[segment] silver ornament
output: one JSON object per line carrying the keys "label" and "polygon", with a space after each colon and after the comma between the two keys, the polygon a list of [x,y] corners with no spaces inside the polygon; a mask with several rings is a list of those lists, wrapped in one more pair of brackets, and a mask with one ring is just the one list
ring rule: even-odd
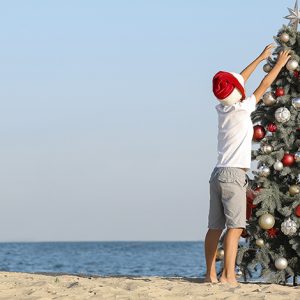
{"label": "silver ornament", "polygon": [[292,185],[289,187],[289,191],[290,195],[294,196],[295,195],[300,193],[300,187],[297,185]]}
{"label": "silver ornament", "polygon": [[282,162],[278,160],[274,163],[274,165],[273,166],[276,171],[282,171],[283,167],[284,167]]}
{"label": "silver ornament", "polygon": [[281,225],[281,231],[286,235],[294,235],[297,231],[297,226],[295,222],[289,218],[288,219],[284,221]]}
{"label": "silver ornament", "polygon": [[258,172],[259,176],[266,177],[268,177],[270,174],[270,168],[268,166],[264,165],[263,164],[260,168],[259,166]]}
{"label": "silver ornament", "polygon": [[285,122],[289,121],[290,117],[290,111],[285,107],[282,107],[278,108],[275,112],[275,117],[277,121],[281,123],[285,123]]}
{"label": "silver ornament", "polygon": [[267,63],[267,65],[266,63],[263,67],[263,71],[267,73],[269,73],[272,69],[271,65]]}
{"label": "silver ornament", "polygon": [[299,65],[297,61],[293,59],[291,59],[287,62],[286,67],[289,71],[293,71],[297,69],[298,65]]}
{"label": "silver ornament", "polygon": [[288,42],[290,37],[289,36],[288,34],[284,32],[284,33],[281,34],[279,38],[280,38],[281,41],[287,43]]}
{"label": "silver ornament", "polygon": [[284,17],[290,21],[289,26],[293,28],[296,32],[297,30],[298,24],[300,20],[300,12],[298,8],[298,1],[296,1],[294,6],[294,10],[290,8],[288,8],[290,15]]}
{"label": "silver ornament", "polygon": [[258,238],[255,242],[258,247],[260,247],[264,246],[264,240],[260,238]]}
{"label": "silver ornament", "polygon": [[279,257],[281,258],[277,258],[275,261],[275,267],[279,270],[283,270],[287,267],[288,263],[286,259],[283,257]]}
{"label": "silver ornament", "polygon": [[259,218],[258,222],[260,227],[263,229],[267,230],[273,227],[275,223],[275,219],[274,219],[273,215],[272,215],[268,213],[261,215]]}
{"label": "silver ornament", "polygon": [[294,155],[295,162],[298,163],[300,162],[300,151],[297,151]]}
{"label": "silver ornament", "polygon": [[300,98],[293,98],[292,100],[292,104],[295,109],[299,109],[300,107]]}
{"label": "silver ornament", "polygon": [[274,105],[277,101],[275,97],[274,97],[272,92],[268,92],[266,93],[265,93],[263,97],[263,101],[266,106],[270,106]]}
{"label": "silver ornament", "polygon": [[217,251],[216,258],[219,260],[223,259],[224,255],[224,250],[221,248],[220,247]]}
{"label": "silver ornament", "polygon": [[264,154],[268,154],[272,153],[273,149],[274,148],[270,145],[268,144],[264,144],[261,146],[261,150]]}

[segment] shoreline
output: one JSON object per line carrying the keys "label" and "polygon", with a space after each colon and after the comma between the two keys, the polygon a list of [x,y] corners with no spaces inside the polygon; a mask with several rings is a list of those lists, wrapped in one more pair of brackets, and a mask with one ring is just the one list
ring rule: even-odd
{"label": "shoreline", "polygon": [[0,272],[0,299],[9,299],[13,298],[18,299],[126,299],[130,300],[151,299],[168,299],[172,300],[187,299],[241,299],[242,297],[248,299],[272,299],[276,300],[289,298],[287,299],[291,300],[299,298],[300,292],[300,286],[271,284],[263,282],[246,282],[237,287],[232,287],[227,285],[219,284],[204,283],[202,278],[174,277],[117,275],[109,276],[78,274],[48,273]]}

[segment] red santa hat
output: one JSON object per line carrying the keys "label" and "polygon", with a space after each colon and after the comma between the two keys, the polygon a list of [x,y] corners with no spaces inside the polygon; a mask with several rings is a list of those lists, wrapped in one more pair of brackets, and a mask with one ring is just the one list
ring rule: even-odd
{"label": "red santa hat", "polygon": [[213,81],[213,92],[217,99],[224,105],[231,105],[245,99],[244,79],[243,79],[242,75],[237,73],[220,71],[214,76]]}

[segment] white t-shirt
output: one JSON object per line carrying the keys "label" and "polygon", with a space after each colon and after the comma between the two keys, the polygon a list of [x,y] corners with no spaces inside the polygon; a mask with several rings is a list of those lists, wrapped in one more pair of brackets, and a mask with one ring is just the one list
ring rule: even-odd
{"label": "white t-shirt", "polygon": [[248,97],[242,101],[229,106],[222,105],[221,103],[215,106],[218,114],[218,158],[217,167],[236,167],[250,169],[251,167],[251,152],[253,133],[253,124],[250,116],[256,107],[256,98],[253,93],[250,97]]}

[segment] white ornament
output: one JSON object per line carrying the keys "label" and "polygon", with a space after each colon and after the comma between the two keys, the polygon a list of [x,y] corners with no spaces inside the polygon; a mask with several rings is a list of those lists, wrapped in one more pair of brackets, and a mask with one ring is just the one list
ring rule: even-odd
{"label": "white ornament", "polygon": [[300,151],[298,150],[294,155],[295,162],[298,163],[300,162]]}
{"label": "white ornament", "polygon": [[274,164],[273,166],[276,171],[282,171],[283,167],[283,163],[281,161],[277,160]]}
{"label": "white ornament", "polygon": [[264,154],[268,154],[272,153],[273,149],[274,148],[270,145],[268,144],[264,144],[261,146],[261,150]]}
{"label": "white ornament", "polygon": [[284,221],[281,225],[281,231],[286,235],[294,235],[297,231],[297,226],[295,222],[289,218],[288,219]]}
{"label": "white ornament", "polygon": [[267,65],[266,63],[263,67],[264,72],[269,73],[272,69],[271,65],[267,63]]}
{"label": "white ornament", "polygon": [[300,107],[300,98],[293,98],[292,100],[292,104],[295,109],[299,109]]}
{"label": "white ornament", "polygon": [[288,263],[286,259],[283,257],[279,257],[281,258],[277,258],[275,261],[275,267],[279,270],[283,270],[287,267]]}
{"label": "white ornament", "polygon": [[270,106],[274,105],[277,101],[275,97],[274,97],[272,92],[268,92],[266,93],[265,93],[263,97],[263,101],[266,106]]}
{"label": "white ornament", "polygon": [[270,168],[268,166],[264,165],[263,165],[259,167],[258,172],[259,176],[266,177],[268,177],[270,174]]}
{"label": "white ornament", "polygon": [[290,117],[290,111],[285,107],[282,107],[278,108],[275,112],[275,117],[277,121],[281,123],[285,123],[285,122],[289,121]]}
{"label": "white ornament", "polygon": [[280,40],[283,42],[287,43],[288,42],[290,37],[289,36],[286,32],[282,33],[280,36]]}
{"label": "white ornament", "polygon": [[274,226],[275,222],[274,216],[268,213],[264,214],[260,216],[258,221],[259,225],[261,228],[266,230],[270,229]]}
{"label": "white ornament", "polygon": [[258,247],[260,247],[264,246],[264,240],[260,238],[258,238],[255,242]]}
{"label": "white ornament", "polygon": [[297,61],[293,59],[291,59],[287,62],[286,67],[289,71],[293,71],[297,69],[298,65],[299,65]]}

